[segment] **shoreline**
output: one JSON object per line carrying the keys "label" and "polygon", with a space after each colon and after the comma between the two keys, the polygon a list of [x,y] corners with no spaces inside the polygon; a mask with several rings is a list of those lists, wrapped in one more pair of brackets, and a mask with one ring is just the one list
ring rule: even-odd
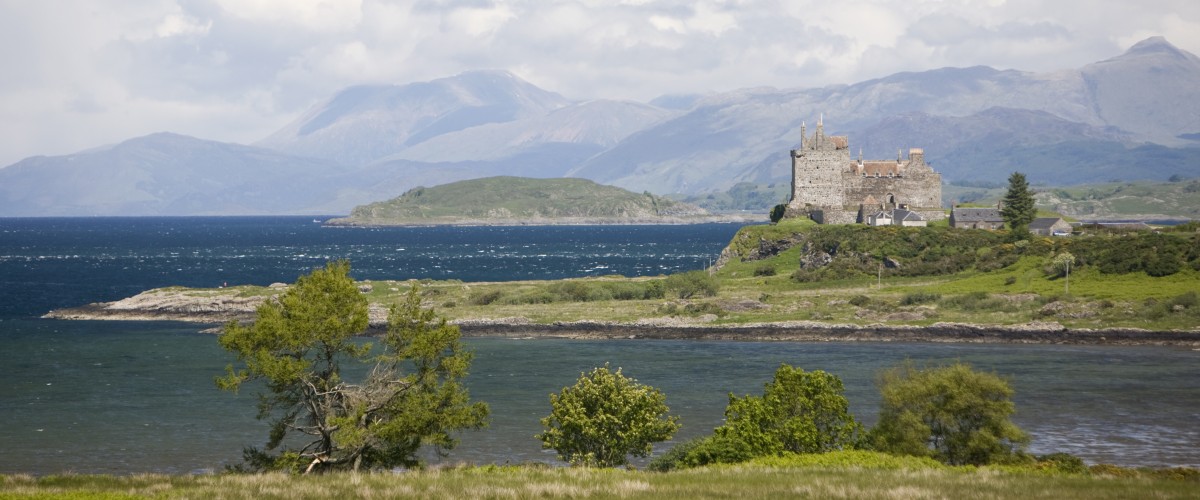
{"label": "shoreline", "polygon": [[[535,323],[525,318],[472,318],[449,321],[459,327],[465,337],[686,340],[817,342],[901,342],[1108,345],[1126,346],[1146,345],[1200,348],[1200,330],[1161,331],[1132,328],[1069,329],[1056,322],[1035,322],[1012,325],[994,325],[940,322],[929,325],[850,324],[807,321],[734,324],[713,324],[661,318],[631,322],[619,322],[587,320],[549,323]],[[74,320],[171,321],[218,325],[231,321],[251,321],[261,298],[246,298],[230,302],[214,299],[167,304],[157,303],[155,307],[137,307],[147,301],[138,298],[152,292],[145,293],[120,301],[53,310],[41,317],[51,319]],[[370,334],[386,328],[386,310],[372,307]],[[219,332],[218,326],[202,330],[209,333]]]}

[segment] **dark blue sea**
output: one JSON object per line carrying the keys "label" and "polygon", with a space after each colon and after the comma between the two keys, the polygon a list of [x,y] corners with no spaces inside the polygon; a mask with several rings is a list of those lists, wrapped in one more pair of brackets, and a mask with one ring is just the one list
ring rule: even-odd
{"label": "dark blue sea", "polygon": [[[122,298],[153,287],[287,283],[332,259],[350,258],[356,279],[426,278],[495,281],[603,275],[657,275],[702,268],[712,262],[737,229],[735,225],[326,229],[309,218],[241,218],[88,218],[0,219],[0,350],[6,365],[0,372],[0,473],[185,473],[213,471],[237,462],[244,445],[261,445],[268,433],[264,423],[255,420],[253,394],[233,395],[216,390],[212,381],[232,359],[200,325],[162,322],[78,322],[37,319],[51,309]],[[1017,423],[1032,434],[1034,453],[1065,451],[1095,462],[1129,465],[1200,465],[1200,352],[1179,348],[1151,347],[732,342],[468,338],[476,356],[468,383],[473,397],[492,405],[491,428],[462,434],[461,445],[441,461],[483,463],[556,462],[533,437],[549,410],[548,395],[572,383],[579,373],[609,361],[640,381],[661,388],[685,426],[676,439],[704,435],[718,425],[729,394],[757,393],[781,362],[831,372],[843,378],[855,415],[872,424],[879,399],[872,380],[878,370],[906,359],[937,361],[962,360],[1009,378],[1016,390]]]}

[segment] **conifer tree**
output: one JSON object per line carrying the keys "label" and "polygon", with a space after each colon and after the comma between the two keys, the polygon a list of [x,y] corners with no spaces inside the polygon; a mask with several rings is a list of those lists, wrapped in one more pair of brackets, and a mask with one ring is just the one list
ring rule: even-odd
{"label": "conifer tree", "polygon": [[1003,199],[1003,206],[999,211],[1013,233],[1019,235],[1027,234],[1029,225],[1036,217],[1037,210],[1033,196],[1029,189],[1028,183],[1024,174],[1019,172],[1013,172],[1009,178],[1009,187]]}

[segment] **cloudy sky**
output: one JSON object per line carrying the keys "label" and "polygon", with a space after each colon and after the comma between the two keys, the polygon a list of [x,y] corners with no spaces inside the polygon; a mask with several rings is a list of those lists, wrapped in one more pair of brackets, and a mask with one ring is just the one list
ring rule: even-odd
{"label": "cloudy sky", "polygon": [[900,71],[978,65],[1036,71],[1072,68],[1117,55],[1145,37],[1160,35],[1181,49],[1200,54],[1200,2],[1193,0],[761,0],[117,0],[0,0],[0,167],[29,156],[65,154],[159,131],[171,131],[214,140],[248,143],[264,137],[342,87],[355,84],[424,81],[475,69],[505,69],[541,87],[575,99],[616,98],[646,101],[663,94],[707,92],[762,86],[785,88],[851,83]]}

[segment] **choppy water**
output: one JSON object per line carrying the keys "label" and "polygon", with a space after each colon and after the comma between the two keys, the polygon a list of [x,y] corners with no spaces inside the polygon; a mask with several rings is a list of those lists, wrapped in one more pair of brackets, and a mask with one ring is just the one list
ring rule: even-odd
{"label": "choppy water", "polygon": [[[331,258],[351,257],[357,277],[373,279],[436,278],[495,280],[610,274],[656,274],[703,267],[733,235],[734,226],[522,228],[321,229],[307,219],[284,218],[229,219],[0,219],[0,346],[7,366],[0,373],[0,472],[186,472],[212,470],[237,461],[244,445],[262,444],[267,428],[253,418],[253,396],[217,392],[211,381],[232,359],[195,325],[171,323],[73,322],[34,319],[50,308],[124,297],[153,286],[288,281]],[[609,361],[640,381],[661,388],[685,426],[678,439],[705,434],[719,423],[729,393],[756,393],[781,362],[835,373],[843,379],[856,416],[873,423],[878,397],[872,382],[877,370],[908,358],[933,361],[961,359],[1010,378],[1016,390],[1017,422],[1033,435],[1033,452],[1068,451],[1091,461],[1135,465],[1200,465],[1200,352],[1175,348],[1145,347],[647,341],[468,339],[477,354],[469,384],[474,398],[490,403],[493,414],[490,430],[466,433],[447,460],[497,463],[555,459],[532,437],[549,408],[548,394],[572,383],[579,373]]]}

